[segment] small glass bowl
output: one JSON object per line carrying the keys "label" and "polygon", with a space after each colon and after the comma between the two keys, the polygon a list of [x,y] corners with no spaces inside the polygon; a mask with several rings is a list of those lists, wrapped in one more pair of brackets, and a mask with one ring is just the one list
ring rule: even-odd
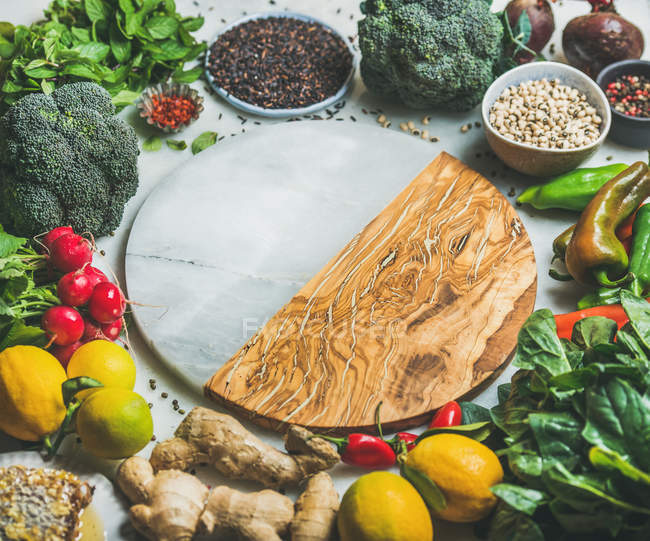
{"label": "small glass bowl", "polygon": [[[204,110],[203,101],[203,97],[198,94],[198,92],[186,84],[172,83],[162,83],[146,88],[136,102],[136,106],[140,115],[148,124],[156,127],[166,133],[177,133],[199,118],[200,113]],[[152,99],[153,96],[176,96],[188,98],[194,103],[195,107],[194,114],[187,123],[180,124],[175,128],[161,124],[153,120],[152,116],[154,105]]]}

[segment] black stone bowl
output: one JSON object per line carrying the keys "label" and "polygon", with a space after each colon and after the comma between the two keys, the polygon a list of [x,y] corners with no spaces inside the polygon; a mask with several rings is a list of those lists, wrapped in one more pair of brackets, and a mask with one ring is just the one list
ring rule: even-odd
{"label": "black stone bowl", "polygon": [[[611,128],[609,134],[612,140],[626,146],[644,149],[650,149],[650,118],[644,118],[624,115],[610,106],[612,114]],[[643,75],[650,78],[650,61],[642,60],[623,60],[612,64],[604,68],[599,74],[596,81],[601,88],[605,91],[609,83],[613,82],[617,78],[624,75]]]}

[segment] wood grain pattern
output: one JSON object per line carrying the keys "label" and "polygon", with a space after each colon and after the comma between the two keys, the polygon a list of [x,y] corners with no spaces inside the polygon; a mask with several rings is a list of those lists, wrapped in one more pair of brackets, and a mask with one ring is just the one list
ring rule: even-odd
{"label": "wood grain pattern", "polygon": [[536,287],[536,269],[532,245],[514,209],[491,183],[453,157],[443,152],[402,191],[382,212],[359,233],[273,317],[205,384],[206,394],[230,408],[249,415],[256,422],[278,429],[291,422],[320,430],[346,431],[373,428],[376,405],[383,401],[381,415],[388,430],[424,423],[434,409],[475,389],[502,369],[514,348],[518,329],[533,309]]}

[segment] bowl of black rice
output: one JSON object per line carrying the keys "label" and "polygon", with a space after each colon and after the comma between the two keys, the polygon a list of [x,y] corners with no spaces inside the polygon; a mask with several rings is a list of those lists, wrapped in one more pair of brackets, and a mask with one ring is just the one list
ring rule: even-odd
{"label": "bowl of black rice", "polygon": [[349,42],[339,33],[327,24],[310,16],[289,12],[269,12],[247,16],[232,23],[220,31],[210,45],[205,58],[205,74],[210,85],[218,95],[235,107],[245,112],[273,118],[284,118],[314,113],[339,101],[347,92],[351,84],[357,63],[355,53]]}

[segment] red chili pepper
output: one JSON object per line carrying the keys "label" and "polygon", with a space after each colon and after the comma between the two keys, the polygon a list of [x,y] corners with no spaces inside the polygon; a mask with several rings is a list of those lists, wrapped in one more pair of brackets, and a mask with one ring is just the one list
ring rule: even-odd
{"label": "red chili pepper", "polygon": [[342,461],[348,464],[362,467],[368,469],[382,469],[387,468],[395,464],[396,460],[396,455],[393,449],[387,442],[380,438],[375,436],[359,433],[353,433],[344,438],[334,438],[326,436],[317,436],[336,444]]}
{"label": "red chili pepper", "polygon": [[437,411],[429,425],[429,428],[436,428],[457,426],[461,424],[462,418],[462,412],[459,404],[455,401],[450,401],[444,405]]}
{"label": "red chili pepper", "polygon": [[392,448],[395,451],[396,455],[406,452],[411,451],[415,446],[415,441],[419,435],[406,432],[398,432],[394,437],[386,441]]}
{"label": "red chili pepper", "polygon": [[557,334],[559,338],[571,339],[572,331],[575,324],[582,319],[593,316],[602,316],[614,320],[617,324],[619,329],[625,325],[629,320],[624,310],[620,304],[606,305],[589,308],[565,314],[554,315],[557,327]]}
{"label": "red chili pepper", "polygon": [[632,237],[632,232],[634,221],[639,210],[643,205],[648,204],[647,200],[640,205],[635,212],[623,221],[616,231],[616,235],[619,240],[623,241],[628,238]]}

